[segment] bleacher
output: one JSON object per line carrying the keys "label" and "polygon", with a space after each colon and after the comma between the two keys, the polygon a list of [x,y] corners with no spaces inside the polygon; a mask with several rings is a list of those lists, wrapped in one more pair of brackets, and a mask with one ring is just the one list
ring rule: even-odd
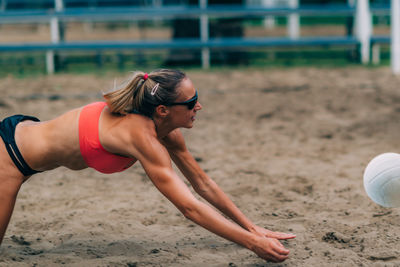
{"label": "bleacher", "polygon": [[[300,36],[299,16],[337,16],[354,17],[361,27],[369,27],[368,17],[375,13],[384,14],[390,14],[390,8],[386,6],[373,6],[367,10],[358,10],[353,6],[344,4],[309,6],[299,6],[298,1],[287,0],[288,6],[276,6],[228,5],[207,5],[207,0],[200,0],[200,5],[184,5],[185,1],[164,1],[164,5],[160,5],[161,1],[126,1],[92,0],[88,1],[70,0],[44,0],[36,2],[19,0],[1,0],[0,24],[37,23],[49,23],[51,27],[51,39],[40,42],[0,43],[0,52],[35,51],[47,51],[47,69],[49,73],[54,72],[53,54],[58,51],[85,51],[120,50],[185,49],[202,50],[202,64],[206,69],[210,64],[209,49],[249,48],[256,47],[295,47],[332,46],[367,47],[368,49],[359,49],[364,53],[360,57],[364,63],[369,62],[369,45],[390,43],[390,36],[363,36],[363,31],[361,30],[352,35],[334,36]],[[64,40],[60,33],[60,24],[78,21],[133,21],[148,20],[155,18],[162,20],[184,18],[200,19],[200,38],[177,38],[154,40],[122,40],[68,41]],[[234,18],[267,17],[273,16],[288,16],[288,35],[283,37],[220,37],[216,38],[210,37],[208,30],[208,20],[215,18]]]}

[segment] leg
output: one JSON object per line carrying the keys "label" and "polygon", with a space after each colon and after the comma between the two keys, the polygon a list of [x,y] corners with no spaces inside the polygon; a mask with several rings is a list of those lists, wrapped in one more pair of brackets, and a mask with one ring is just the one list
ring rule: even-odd
{"label": "leg", "polygon": [[1,244],[13,211],[17,196],[20,188],[25,179],[30,178],[23,175],[16,166],[16,161],[20,161],[17,157],[15,162],[11,157],[15,157],[15,153],[19,151],[17,147],[11,145],[16,143],[14,138],[15,128],[17,124],[24,117],[18,116],[13,116],[7,118],[0,122],[0,136],[2,140],[0,140],[0,244]]}
{"label": "leg", "polygon": [[21,186],[23,180],[19,177],[6,178],[0,176],[0,245],[2,241],[12,214],[16,200],[18,192]]}

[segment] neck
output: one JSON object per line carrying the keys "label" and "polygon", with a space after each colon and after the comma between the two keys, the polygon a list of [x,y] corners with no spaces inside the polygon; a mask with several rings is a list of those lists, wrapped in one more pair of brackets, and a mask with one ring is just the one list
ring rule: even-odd
{"label": "neck", "polygon": [[152,118],[153,122],[154,122],[155,128],[158,138],[163,138],[176,128],[172,125],[168,121],[162,120],[159,118]]}

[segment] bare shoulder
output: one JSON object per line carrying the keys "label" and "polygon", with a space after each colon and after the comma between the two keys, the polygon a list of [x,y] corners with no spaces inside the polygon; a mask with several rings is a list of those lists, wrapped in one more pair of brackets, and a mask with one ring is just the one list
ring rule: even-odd
{"label": "bare shoulder", "polygon": [[181,129],[175,129],[162,139],[162,144],[170,151],[182,151],[186,150],[186,146],[184,138],[182,132],[179,130]]}
{"label": "bare shoulder", "polygon": [[109,136],[116,138],[113,142],[123,149],[127,155],[135,158],[140,161],[144,157],[156,157],[160,152],[163,148],[157,136],[156,130],[153,121],[143,116],[133,114],[124,116],[120,122],[117,121],[109,130],[110,134]]}

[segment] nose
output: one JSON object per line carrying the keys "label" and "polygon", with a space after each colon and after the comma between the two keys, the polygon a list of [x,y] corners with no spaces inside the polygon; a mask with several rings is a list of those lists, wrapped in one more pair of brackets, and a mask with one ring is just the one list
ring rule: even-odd
{"label": "nose", "polygon": [[201,110],[202,108],[202,106],[200,102],[198,100],[195,106],[195,110],[198,111],[196,110]]}

